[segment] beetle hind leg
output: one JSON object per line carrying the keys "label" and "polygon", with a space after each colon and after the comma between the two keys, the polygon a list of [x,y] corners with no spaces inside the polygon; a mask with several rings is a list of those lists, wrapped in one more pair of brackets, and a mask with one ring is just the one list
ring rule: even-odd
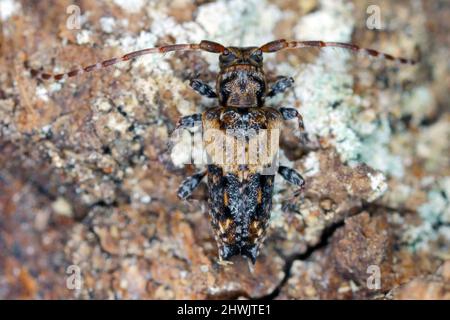
{"label": "beetle hind leg", "polygon": [[279,166],[278,173],[288,182],[296,186],[298,186],[298,188],[288,200],[283,205],[283,211],[292,211],[293,204],[295,199],[301,194],[304,189],[305,184],[305,180],[304,179],[298,172],[291,168],[283,166]]}

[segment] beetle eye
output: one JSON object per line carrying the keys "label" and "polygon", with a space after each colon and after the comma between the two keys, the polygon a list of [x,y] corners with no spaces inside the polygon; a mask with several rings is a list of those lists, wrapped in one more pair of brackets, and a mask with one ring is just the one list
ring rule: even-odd
{"label": "beetle eye", "polygon": [[219,57],[220,62],[225,63],[229,63],[236,59],[236,56],[228,50],[226,48],[221,55]]}
{"label": "beetle eye", "polygon": [[251,59],[257,62],[262,62],[263,58],[262,51],[259,49],[255,51],[251,54]]}

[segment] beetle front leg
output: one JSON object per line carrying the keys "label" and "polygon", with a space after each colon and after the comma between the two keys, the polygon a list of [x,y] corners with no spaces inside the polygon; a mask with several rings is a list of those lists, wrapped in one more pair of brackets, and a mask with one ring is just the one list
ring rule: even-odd
{"label": "beetle front leg", "polygon": [[272,97],[280,93],[282,93],[292,86],[294,82],[294,80],[292,77],[288,77],[282,76],[272,85],[267,95],[267,97]]}
{"label": "beetle front leg", "polygon": [[177,192],[178,197],[183,200],[189,197],[192,193],[198,186],[206,174],[206,170],[201,172],[200,172],[193,175],[185,179],[181,184]]}
{"label": "beetle front leg", "polygon": [[176,126],[176,129],[184,129],[191,128],[197,125],[200,125],[202,121],[202,114],[200,113],[196,114],[194,114],[182,117],[183,118],[180,118]]}
{"label": "beetle front leg", "polygon": [[198,92],[201,95],[210,98],[217,98],[217,94],[215,92],[212,87],[202,81],[198,79],[192,79],[191,81],[190,79],[190,84],[191,88]]}

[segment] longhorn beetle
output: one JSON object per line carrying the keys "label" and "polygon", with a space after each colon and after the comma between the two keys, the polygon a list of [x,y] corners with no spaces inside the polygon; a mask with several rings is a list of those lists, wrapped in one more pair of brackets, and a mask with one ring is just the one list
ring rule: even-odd
{"label": "longhorn beetle", "polygon": [[[144,49],[126,54],[119,58],[114,58],[59,74],[43,73],[31,68],[31,74],[45,80],[52,79],[59,80],[111,66],[120,62],[127,61],[147,54],[201,50],[219,55],[219,71],[214,89],[197,78],[190,81],[191,87],[201,95],[217,100],[217,106],[209,109],[205,112],[182,117],[177,124],[177,128],[191,128],[200,124],[204,132],[211,129],[223,133],[222,139],[227,139],[229,129],[239,133],[231,139],[244,138],[243,156],[247,159],[251,155],[249,147],[253,133],[266,130],[270,136],[280,129],[282,120],[297,119],[300,132],[304,133],[303,118],[296,109],[283,107],[275,108],[265,106],[265,99],[286,91],[293,83],[293,78],[281,77],[269,87],[263,68],[263,53],[271,53],[286,49],[299,49],[309,47],[337,47],[406,64],[414,64],[415,61],[390,55],[348,43],[315,41],[287,41],[282,39],[267,43],[259,47],[227,47],[215,42],[204,40],[197,44],[176,44]],[[224,162],[218,161],[219,157],[213,152],[207,151],[207,155],[212,161],[207,165],[207,169],[185,179],[178,190],[178,196],[182,199],[187,199],[206,175],[209,193],[209,214],[218,247],[220,261],[224,262],[236,254],[249,258],[254,265],[264,239],[270,218],[275,171],[265,175],[264,170],[271,166],[278,149],[278,141],[270,151],[268,159],[251,164],[238,163],[234,158]],[[304,178],[293,169],[283,166],[276,166],[279,174],[286,180],[301,190],[305,184]],[[226,142],[224,146],[234,148],[234,144]]]}

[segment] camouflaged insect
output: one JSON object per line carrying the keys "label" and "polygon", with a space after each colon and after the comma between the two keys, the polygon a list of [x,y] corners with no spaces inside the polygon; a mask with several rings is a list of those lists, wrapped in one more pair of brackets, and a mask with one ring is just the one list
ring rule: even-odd
{"label": "camouflaged insect", "polygon": [[[183,181],[178,191],[178,196],[183,199],[188,198],[206,175],[209,193],[209,213],[218,246],[220,261],[229,260],[232,256],[241,255],[249,258],[254,264],[264,240],[270,217],[275,173],[277,172],[286,180],[301,189],[305,182],[301,175],[292,169],[284,166],[276,166],[276,158],[278,151],[278,134],[283,120],[297,119],[300,131],[304,133],[303,120],[297,110],[292,108],[272,108],[264,105],[266,99],[284,91],[294,83],[292,78],[280,77],[269,89],[263,67],[263,54],[286,49],[296,49],[308,47],[337,47],[384,58],[402,63],[414,63],[414,61],[402,58],[398,58],[370,49],[361,48],[353,44],[334,42],[312,41],[295,41],[277,40],[258,47],[225,47],[212,41],[202,41],[198,44],[177,44],[145,49],[129,53],[121,57],[107,60],[60,74],[50,74],[31,69],[32,75],[45,79],[52,79],[58,80],[97,70],[147,54],[178,51],[201,50],[219,54],[220,70],[217,78],[215,90],[198,79],[191,80],[191,87],[199,93],[207,97],[217,99],[217,106],[209,109],[205,112],[180,118],[177,128],[190,128],[200,124],[204,133],[212,132],[216,133],[213,139],[204,138],[208,162],[207,169],[192,176]],[[224,142],[219,149],[234,149],[239,144],[243,146],[241,154],[235,153],[230,157],[219,152],[214,147],[218,140]],[[257,138],[261,132],[270,137],[276,137],[276,144],[261,144]],[[264,155],[255,162],[248,161],[256,152],[250,147],[256,144]],[[275,165],[277,170],[269,170]],[[242,163],[239,159],[247,160]]]}

